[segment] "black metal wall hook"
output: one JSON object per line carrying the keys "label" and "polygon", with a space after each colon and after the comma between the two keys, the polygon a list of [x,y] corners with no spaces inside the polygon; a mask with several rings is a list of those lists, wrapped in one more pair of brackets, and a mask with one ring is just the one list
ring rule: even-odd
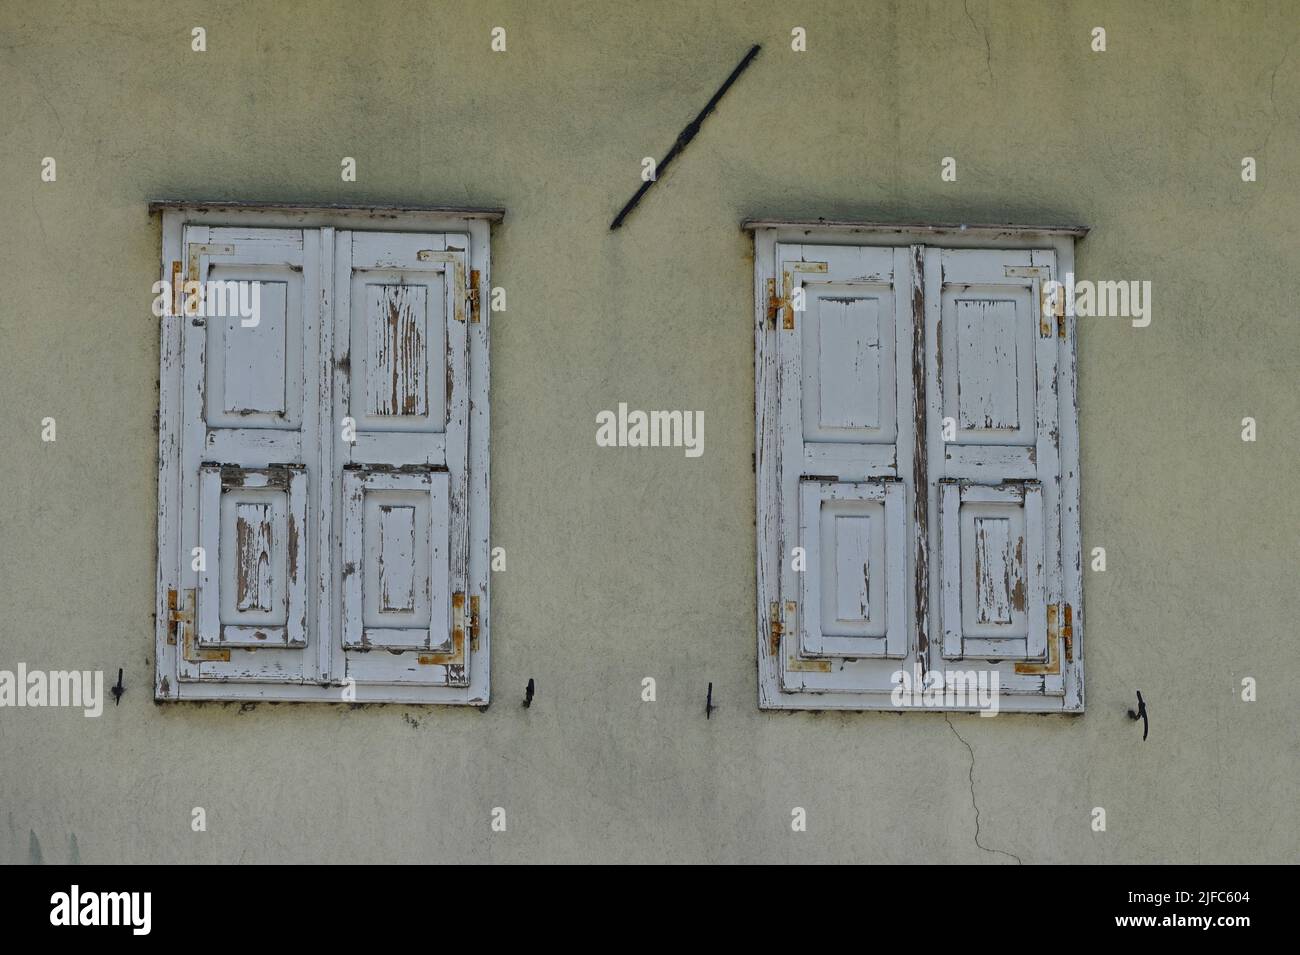
{"label": "black metal wall hook", "polygon": [[1137,711],[1130,709],[1128,713],[1129,718],[1135,721],[1141,719],[1143,723],[1143,740],[1147,740],[1149,726],[1147,708],[1139,689],[1137,692]]}
{"label": "black metal wall hook", "polygon": [[115,699],[115,706],[120,704],[120,700],[125,691],[123,683],[123,669],[119,668],[117,684],[112,687],[111,691]]}
{"label": "black metal wall hook", "polygon": [[716,708],[712,703],[712,688],[713,684],[709,682],[706,700],[706,719],[710,719],[712,710]]}
{"label": "black metal wall hook", "polygon": [[534,697],[535,689],[534,679],[530,678],[527,684],[525,698],[522,705],[526,708],[530,707]]}

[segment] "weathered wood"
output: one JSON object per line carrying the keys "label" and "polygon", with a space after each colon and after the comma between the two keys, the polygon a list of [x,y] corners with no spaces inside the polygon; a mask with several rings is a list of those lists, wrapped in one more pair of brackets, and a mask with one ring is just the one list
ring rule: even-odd
{"label": "weathered wood", "polygon": [[[1077,553],[1077,485],[1063,493],[1062,443],[1077,439],[1073,405],[1073,326],[1062,335],[1038,336],[1039,290],[1082,229],[990,226],[964,229],[847,223],[837,226],[755,222],[756,362],[755,371],[760,705],[789,708],[891,708],[888,676],[872,666],[927,669],[961,661],[999,671],[1002,710],[1077,711],[1082,705],[1081,669],[1066,657],[1048,619],[1078,587],[1078,573],[1067,573],[1062,552]],[[900,663],[828,654],[829,639],[855,639],[826,632],[838,626],[863,633],[874,620],[873,520],[869,515],[825,514],[817,489],[895,478],[911,496],[902,501],[904,548],[884,548],[901,556],[907,656]],[[865,250],[897,257],[892,273],[906,275],[896,333],[907,338],[897,360],[896,443],[885,456],[857,436],[868,426],[889,421],[883,396],[874,422],[870,402],[863,400],[864,381],[879,379],[887,337],[882,316],[873,339],[861,288],[829,286],[843,277],[834,264]],[[790,568],[792,548],[813,542],[806,581]],[[843,242],[856,231],[870,246],[784,244],[792,236]],[[789,476],[802,477],[797,527],[790,522]],[[788,312],[800,288],[806,293],[807,312]],[[915,242],[908,248],[880,245],[892,235]],[[944,418],[951,418],[957,434],[944,441]],[[765,293],[769,283],[780,298],[774,311]],[[787,343],[797,333],[803,342],[797,356]],[[928,638],[933,617],[936,644],[932,660]],[[813,262],[826,263],[824,271],[802,271]]]}
{"label": "weathered wood", "polygon": [[771,218],[742,219],[741,230],[757,232],[763,230],[804,230],[809,234],[827,236],[840,235],[845,232],[881,235],[900,238],[907,242],[912,235],[944,237],[954,234],[990,239],[1017,236],[1027,236],[1032,238],[1062,236],[1081,238],[1088,234],[1090,227],[1074,225],[961,224],[955,223],[888,223],[865,220],[820,219],[812,220]]}
{"label": "weathered wood", "polygon": [[[1062,411],[1058,389],[1058,335],[1040,335],[1041,282],[1055,274],[1055,255],[1049,250],[944,250],[927,252],[928,291],[934,286],[942,305],[933,312],[929,331],[940,342],[941,366],[932,372],[931,415],[955,420],[953,439],[933,443],[932,479],[941,482],[941,524],[932,543],[940,556],[941,611],[944,661],[979,661],[979,666],[997,670],[1003,695],[1037,697],[1042,709],[1067,709],[1061,674],[1026,671],[1019,662],[1045,660],[1050,649],[1046,608],[1061,600],[1058,425]],[[991,536],[1006,529],[1013,552],[1009,561],[999,556]]]}
{"label": "weathered wood", "polygon": [[[345,699],[339,687],[352,680],[348,699],[486,704],[488,698],[487,315],[476,325],[472,344],[465,331],[468,270],[489,278],[488,218],[460,218],[461,233],[339,233],[334,224],[374,224],[397,213],[228,205],[218,208],[166,207],[164,211],[164,274],[262,282],[261,322],[249,328],[236,316],[163,318],[160,409],[158,699]],[[343,600],[339,549],[342,466],[350,460],[400,472],[413,464],[435,469],[446,491],[441,506],[416,509],[399,500],[369,523],[384,533],[372,548],[375,603],[386,618],[423,615],[424,638],[398,653],[360,651],[350,660],[339,631]],[[357,420],[358,445],[341,441],[341,423],[350,410],[352,362],[364,368],[371,356],[352,347],[354,234],[358,268],[389,287],[378,311],[399,314],[374,356],[391,384]],[[185,586],[198,593],[194,634],[164,621]],[[469,367],[475,365],[476,465],[473,502],[469,501]],[[189,559],[201,531],[207,540],[208,582],[200,589]],[[477,626],[472,657],[464,609],[473,564]],[[386,620],[366,630],[382,646],[392,630],[405,642],[412,627]],[[200,462],[212,463],[212,497],[200,522]],[[409,221],[451,224],[445,210],[420,210]],[[470,520],[475,526],[476,554],[469,554]],[[199,651],[208,642],[224,649]],[[174,641],[189,632],[184,648]]]}
{"label": "weathered wood", "polygon": [[354,222],[358,219],[402,220],[419,222],[425,216],[494,222],[503,222],[506,212],[503,208],[489,207],[427,206],[399,204],[290,204],[285,203],[230,200],[156,199],[147,201],[147,210],[151,213],[174,211],[185,213],[187,218],[235,213],[255,213],[262,222],[269,215],[278,213],[281,217],[300,216],[325,217],[334,222]]}
{"label": "weathered wood", "polygon": [[[909,655],[908,619],[906,499],[912,460],[900,453],[899,440],[911,427],[900,420],[899,408],[911,406],[910,352],[912,345],[910,299],[896,290],[899,259],[892,248],[775,244],[773,269],[788,307],[771,330],[779,374],[766,399],[778,415],[779,456],[772,499],[760,503],[759,522],[765,521],[764,508],[775,511],[782,541],[779,551],[780,596],[777,600],[783,645],[774,663],[775,681],[764,692],[764,705],[793,705],[789,697],[814,693],[818,702],[842,693],[888,695],[892,675]],[[842,618],[837,611],[842,590],[851,603],[856,585],[850,578],[853,563],[866,591],[864,617]],[[854,520],[867,523],[865,554],[853,553]],[[808,568],[801,572],[793,568],[794,547],[803,549]],[[848,539],[840,541],[841,523]]]}

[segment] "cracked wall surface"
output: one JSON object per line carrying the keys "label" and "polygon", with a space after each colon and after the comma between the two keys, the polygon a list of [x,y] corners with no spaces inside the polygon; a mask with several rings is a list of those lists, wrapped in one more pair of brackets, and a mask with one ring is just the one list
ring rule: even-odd
{"label": "cracked wall surface", "polygon": [[[666,2],[270,4],[175,2],[1,4],[0,245],[0,667],[124,669],[125,697],[94,720],[76,710],[0,709],[0,862],[547,861],[1125,863],[1293,861],[1297,856],[1295,708],[1300,353],[1294,290],[1300,210],[1300,32],[1291,3],[920,3]],[[152,197],[505,206],[493,243],[493,282],[508,289],[508,312],[492,317],[492,543],[509,554],[493,585],[493,705],[486,711],[394,706],[166,705],[152,703],[158,327],[150,312],[161,235],[144,202]],[[1152,325],[1083,319],[1079,350],[1083,548],[1106,547],[1108,571],[1085,574],[1087,715],[1079,717],[759,712],[755,669],[752,244],[737,224],[746,216],[1089,224],[1076,256],[1080,278],[1151,280]],[[595,414],[624,400],[633,408],[701,408],[709,420],[705,455],[596,447]],[[618,234],[607,224],[640,183],[641,157],[661,155],[753,42],[766,48]],[[1151,706],[1150,740],[1125,715],[1138,688]],[[508,52],[490,53],[490,28],[508,28]],[[808,53],[789,51],[791,27],[808,30]],[[57,183],[39,181],[43,156],[58,158]],[[1244,676],[1259,680],[1259,702],[1239,701]],[[1258,158],[1258,182],[1241,182],[1241,157]],[[357,182],[340,182],[341,157],[357,157]],[[209,52],[190,52],[190,27],[202,25]],[[942,157],[957,158],[958,182],[940,182]],[[40,442],[42,417],[58,419],[58,441]],[[792,807],[807,809],[807,833],[790,832]],[[1095,25],[1107,27],[1107,53],[1089,50]],[[1258,419],[1259,441],[1240,441],[1245,415]],[[641,702],[642,677],[657,679],[658,702]],[[191,832],[192,808],[206,809],[207,832]],[[1106,808],[1107,832],[1091,831],[1092,808]],[[496,806],[508,810],[507,832],[490,830]],[[537,699],[519,706],[531,676]]]}

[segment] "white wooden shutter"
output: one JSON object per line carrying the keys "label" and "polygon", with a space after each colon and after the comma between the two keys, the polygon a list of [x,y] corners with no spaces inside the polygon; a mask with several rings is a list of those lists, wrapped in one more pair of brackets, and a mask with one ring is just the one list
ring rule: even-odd
{"label": "white wooden shutter", "polygon": [[158,699],[262,699],[487,704],[489,694],[488,313],[477,301],[477,288],[489,284],[488,222],[440,214],[415,213],[420,225],[446,225],[417,232],[366,231],[373,214],[355,210],[321,213],[204,207],[164,213],[164,275],[179,285],[216,282],[256,282],[261,298],[257,322],[238,314],[183,314],[185,294],[162,320],[160,372],[157,694]]}
{"label": "white wooden shutter", "polygon": [[[1037,250],[1035,230],[1017,230],[1020,249],[928,248],[929,230],[898,228],[916,244],[894,247],[783,242],[791,234],[854,241],[857,229],[798,225],[756,231],[756,439],[760,703],[767,708],[894,708],[895,685],[932,687],[935,679],[969,683],[972,670],[996,671],[1001,708],[1027,711],[1082,710],[1082,668],[1072,628],[1080,623],[1081,569],[1079,540],[1073,321],[1042,302],[1045,284],[1056,277],[1057,255],[1072,256],[1068,238],[1056,237]],[[1001,228],[980,227],[985,239],[1002,237]],[[796,567],[796,548],[803,548],[806,570]]]}
{"label": "white wooden shutter", "polygon": [[[314,399],[322,373],[319,346],[319,238],[315,231],[190,227],[184,230],[182,278],[194,284],[180,298],[183,351],[183,397],[181,443],[181,592],[193,591],[192,619],[178,626],[177,677],[183,681],[307,682],[319,678],[318,656],[312,652],[315,613],[310,600],[310,568],[318,558],[308,518],[312,495],[320,492],[318,473],[313,468],[319,441],[319,409]],[[238,311],[238,286],[227,286],[218,304],[214,283],[258,283],[256,325]],[[202,560],[192,559],[195,546],[203,548]]]}
{"label": "white wooden shutter", "polygon": [[[914,397],[911,372],[913,323],[908,250],[846,246],[780,245],[776,246],[776,307],[771,310],[779,373],[779,494],[781,554],[780,597],[772,600],[771,622],[784,633],[773,645],[785,690],[829,694],[846,691],[888,693],[893,676],[916,652],[908,623],[913,602],[908,585],[912,549],[907,514],[911,492]],[[804,549],[806,570],[796,570],[795,547]]]}
{"label": "white wooden shutter", "polygon": [[468,594],[467,476],[469,402],[467,308],[468,236],[341,231],[336,238],[335,340],[339,417],[355,421],[355,444],[338,440],[337,473],[341,486],[341,648],[347,675],[358,682],[466,687],[469,683],[474,597]]}
{"label": "white wooden shutter", "polygon": [[1062,567],[1059,366],[1066,325],[1042,303],[1044,283],[1056,277],[1053,251],[928,250],[926,254],[927,368],[929,468],[936,519],[931,525],[932,587],[937,654],[930,660],[933,667],[946,660],[998,671],[1003,693],[1064,696],[1061,633],[1064,620]]}

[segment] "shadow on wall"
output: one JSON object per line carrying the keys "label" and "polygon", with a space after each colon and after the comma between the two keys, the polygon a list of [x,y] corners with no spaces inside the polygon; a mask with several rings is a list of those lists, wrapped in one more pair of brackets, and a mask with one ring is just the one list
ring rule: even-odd
{"label": "shadow on wall", "polygon": [[[40,865],[45,863],[41,842],[34,830],[29,830],[28,864]],[[78,842],[75,834],[70,834],[68,842],[68,855],[67,864],[81,865]]]}

